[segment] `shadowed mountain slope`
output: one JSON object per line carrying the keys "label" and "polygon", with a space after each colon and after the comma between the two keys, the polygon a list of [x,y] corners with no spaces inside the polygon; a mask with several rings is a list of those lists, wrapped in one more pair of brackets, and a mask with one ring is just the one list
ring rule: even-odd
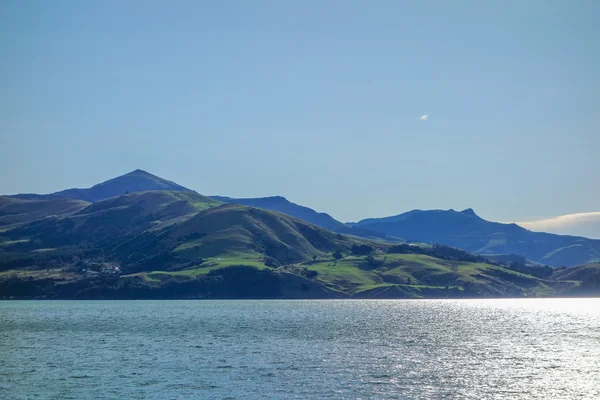
{"label": "shadowed mountain slope", "polygon": [[0,196],[0,227],[6,227],[24,223],[51,216],[63,216],[73,214],[79,211],[89,205],[86,201],[67,199],[41,200],[27,200],[8,197],[4,196]]}
{"label": "shadowed mountain slope", "polygon": [[581,237],[559,235],[529,231],[515,224],[506,224],[488,221],[481,218],[470,208],[461,212],[450,210],[415,210],[391,217],[366,219],[356,223],[348,223],[352,226],[369,229],[408,240],[434,244],[438,243],[456,247],[471,252],[485,255],[502,254],[519,254],[530,260],[543,264],[555,266],[572,266],[600,260],[600,241]]}
{"label": "shadowed mountain slope", "polygon": [[117,245],[122,238],[136,235],[151,229],[159,229],[169,224],[189,217],[205,209],[223,204],[193,192],[154,191],[132,193],[93,203],[71,215],[40,219],[6,232],[6,236],[21,239],[28,239],[37,246],[43,248],[53,248],[59,246],[98,245],[98,240],[102,243],[113,242]]}

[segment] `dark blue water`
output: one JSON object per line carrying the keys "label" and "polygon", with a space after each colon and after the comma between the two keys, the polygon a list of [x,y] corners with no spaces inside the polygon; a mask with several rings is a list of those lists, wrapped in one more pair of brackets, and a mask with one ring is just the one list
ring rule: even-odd
{"label": "dark blue water", "polygon": [[310,398],[354,399],[600,399],[600,299],[559,299],[555,300],[354,301],[0,301],[0,399],[277,399]]}

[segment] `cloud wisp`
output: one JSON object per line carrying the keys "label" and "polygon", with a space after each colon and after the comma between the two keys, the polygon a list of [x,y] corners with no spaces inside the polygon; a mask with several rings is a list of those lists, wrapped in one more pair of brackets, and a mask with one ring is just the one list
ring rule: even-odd
{"label": "cloud wisp", "polygon": [[421,121],[427,121],[429,117],[429,114],[423,114],[420,118]]}
{"label": "cloud wisp", "polygon": [[527,229],[534,231],[545,232],[568,235],[582,236],[596,239],[600,239],[600,212],[591,212],[587,213],[581,213],[571,214],[533,221],[521,222],[514,222]]}

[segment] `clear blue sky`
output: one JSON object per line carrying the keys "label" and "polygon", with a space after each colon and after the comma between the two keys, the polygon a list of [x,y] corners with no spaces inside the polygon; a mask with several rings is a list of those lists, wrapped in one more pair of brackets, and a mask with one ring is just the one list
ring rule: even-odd
{"label": "clear blue sky", "polygon": [[395,214],[415,208],[473,208],[486,219],[516,221],[572,213],[600,211],[600,2],[594,1],[218,1],[1,1],[0,9],[0,193],[33,192],[46,193],[69,187],[86,187],[140,167],[203,193],[243,197],[281,195],[345,221]]}

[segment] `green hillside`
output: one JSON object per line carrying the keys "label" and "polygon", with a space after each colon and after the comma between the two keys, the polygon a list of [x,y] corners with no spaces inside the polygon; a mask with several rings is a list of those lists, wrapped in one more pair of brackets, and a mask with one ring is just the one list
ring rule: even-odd
{"label": "green hillside", "polygon": [[[28,214],[42,216],[5,229],[0,235],[0,297],[33,298],[37,297],[56,298],[336,298],[340,297],[381,298],[526,297],[587,294],[596,289],[595,265],[573,269],[575,275],[552,271],[545,267],[518,264],[511,258],[511,266],[450,247],[434,245],[391,244],[333,232],[281,213],[240,205],[224,204],[190,191],[159,191],[136,192],[92,203],[63,203],[52,208],[46,200],[42,209],[52,211]],[[2,199],[3,205],[18,215],[19,205],[34,203],[23,200]]]}
{"label": "green hillside", "polygon": [[79,215],[86,216],[94,214],[108,213],[115,210],[124,209],[135,211],[135,217],[148,217],[154,220],[167,220],[185,215],[193,214],[206,209],[217,206],[222,204],[222,203],[201,195],[195,192],[168,191],[144,191],[131,193],[126,195],[112,198],[95,203],[80,211]]}
{"label": "green hillside", "polygon": [[362,237],[374,240],[383,240],[397,242],[402,242],[400,238],[388,237],[384,234],[374,231],[366,229],[354,228],[336,220],[328,214],[319,212],[307,207],[293,203],[281,196],[276,196],[260,198],[233,198],[221,196],[211,196],[211,198],[230,204],[236,204],[265,209],[282,213],[302,220],[325,229],[339,233]]}
{"label": "green hillside", "polygon": [[80,200],[63,199],[49,200],[26,200],[0,196],[0,231],[21,224],[37,220],[42,218],[56,216],[64,216],[76,213],[90,204]]}
{"label": "green hillside", "polygon": [[591,263],[558,271],[551,276],[552,279],[560,281],[567,281],[572,282],[575,286],[576,292],[582,295],[586,295],[597,296],[600,291],[600,263]]}
{"label": "green hillside", "polygon": [[[236,205],[223,205],[219,202],[192,192],[150,191],[133,193],[92,204],[71,215],[44,218],[6,231],[0,239],[0,271],[5,276],[19,275],[37,278],[57,277],[62,273],[72,279],[90,274],[88,266],[93,265],[96,269],[111,268],[123,275],[158,270],[177,272],[193,267],[208,272],[215,267],[243,265],[265,268],[304,261],[336,251],[348,251],[358,239],[337,234],[285,215],[265,210]],[[195,276],[186,271],[172,276]]]}
{"label": "green hillside", "polygon": [[198,264],[176,271],[153,270],[124,275],[121,279],[159,290],[165,284],[192,282],[227,273],[232,266],[243,265],[282,277],[298,276],[326,291],[328,297],[385,298],[441,298],[480,297],[543,297],[568,294],[579,286],[580,282],[542,279],[503,267],[489,264],[443,260],[424,255],[392,254],[382,253],[376,256],[357,256],[349,255],[337,260],[330,256],[317,257],[317,259],[274,267],[266,267],[259,256],[251,254],[209,258]]}
{"label": "green hillside", "polygon": [[225,248],[227,253],[244,253],[251,251],[271,257],[282,263],[292,263],[308,259],[314,255],[318,255],[338,249],[347,249],[357,240],[328,231],[305,222],[279,213],[238,205],[226,205],[200,213],[179,225],[171,234],[172,237],[181,238],[201,231],[204,236],[191,242],[186,242],[185,248],[179,247],[177,251],[199,257],[213,256],[222,254]]}

